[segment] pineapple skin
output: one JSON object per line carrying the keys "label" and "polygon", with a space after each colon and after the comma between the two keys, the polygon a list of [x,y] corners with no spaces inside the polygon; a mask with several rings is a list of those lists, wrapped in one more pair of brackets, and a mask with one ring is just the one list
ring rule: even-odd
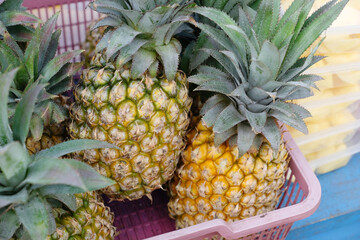
{"label": "pineapple skin", "polygon": [[69,128],[71,137],[76,139],[81,138],[102,140],[116,145],[121,149],[104,149],[86,150],[74,157],[81,159],[91,165],[105,176],[113,179],[118,183],[101,191],[106,194],[113,200],[138,199],[145,195],[149,195],[152,191],[159,188],[172,177],[178,162],[180,153],[184,148],[184,138],[189,122],[188,115],[192,100],[188,95],[187,77],[181,72],[177,73],[175,80],[169,81],[163,76],[152,78],[146,73],[137,79],[131,79],[130,67],[126,65],[120,69],[116,69],[113,64],[106,63],[101,55],[96,55],[93,60],[92,67],[84,71],[83,80],[75,91],[75,103],[71,108],[71,114],[72,122]]}
{"label": "pineapple skin", "polygon": [[91,240],[95,239],[112,240],[116,237],[116,229],[113,225],[114,219],[114,215],[110,210],[110,208],[104,205],[100,196],[95,192],[86,192],[88,193],[75,194],[78,208],[75,212],[65,211],[62,209],[53,209],[54,214],[56,217],[56,223],[57,227],[55,232],[47,237],[47,240],[66,240],[70,239],[75,240]]}
{"label": "pineapple skin", "polygon": [[27,137],[26,142],[26,147],[28,150],[30,154],[34,154],[40,151],[51,147],[55,145],[63,142],[68,138],[68,134],[66,128],[66,121],[63,122],[58,124],[55,123],[48,126],[44,128],[43,133],[40,140],[36,140],[31,136]]}
{"label": "pineapple skin", "polygon": [[182,163],[170,185],[170,192],[171,198],[168,204],[170,216],[175,219],[177,228],[183,228],[214,219],[221,219],[232,222],[268,212],[274,209],[283,191],[282,187],[285,182],[285,174],[288,168],[289,158],[284,142],[281,143],[278,155],[274,153],[269,144],[265,141],[257,152],[248,152],[239,158],[237,146],[230,147],[228,141],[216,147],[213,140],[214,135],[211,128],[207,128],[201,120],[195,128],[188,134],[189,144],[182,155]]}

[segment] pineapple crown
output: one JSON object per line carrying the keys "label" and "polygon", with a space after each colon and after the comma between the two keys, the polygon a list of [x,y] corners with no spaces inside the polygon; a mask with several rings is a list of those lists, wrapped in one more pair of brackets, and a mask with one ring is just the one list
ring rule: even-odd
{"label": "pineapple crown", "polygon": [[147,71],[152,77],[156,76],[161,65],[167,78],[171,80],[175,78],[179,63],[179,57],[181,50],[181,43],[174,36],[179,30],[185,21],[189,19],[190,13],[188,10],[194,6],[193,1],[183,0],[152,0],[148,1],[136,0],[122,0],[118,1],[110,0],[97,0],[89,4],[92,9],[108,16],[96,24],[93,29],[103,26],[108,26],[107,31],[97,46],[97,51],[104,50],[108,60],[115,60],[118,68],[131,61],[131,73],[133,78],[137,78]]}
{"label": "pineapple crown", "polygon": [[[213,40],[204,32],[200,31],[194,27],[192,34],[187,39],[190,43],[186,46],[182,54],[180,66],[183,71],[189,75],[194,71],[199,61],[201,63],[206,60],[210,61],[211,57],[209,53],[201,52],[200,49],[205,48],[211,48]],[[226,13],[238,23],[239,17],[239,7],[241,6],[245,12],[249,15],[256,15],[256,10],[261,2],[261,0],[199,0],[195,0],[196,6],[210,7],[218,9]],[[194,14],[194,19],[198,22],[212,26],[216,26],[214,22],[209,19],[198,14]]]}
{"label": "pineapple crown", "polygon": [[215,8],[227,13],[229,13],[233,11],[237,11],[237,6],[241,5],[244,6],[257,5],[260,0],[195,0],[195,2],[198,6],[209,7]]}
{"label": "pineapple crown", "polygon": [[215,23],[217,27],[193,21],[196,26],[213,39],[214,44],[209,48],[201,50],[216,60],[215,64],[207,64],[195,63],[197,74],[189,78],[189,81],[198,85],[196,91],[205,91],[215,93],[212,97],[208,99],[201,110],[201,114],[206,125],[213,128],[215,135],[215,143],[220,144],[227,140],[233,145],[237,145],[241,155],[253,148],[259,149],[264,137],[276,151],[279,147],[281,140],[281,133],[277,124],[278,120],[307,134],[307,127],[302,119],[311,116],[307,110],[298,105],[291,103],[291,100],[312,96],[312,87],[316,87],[315,82],[321,79],[320,76],[303,74],[303,72],[322,58],[314,55],[322,40],[318,43],[307,57],[300,58],[303,54],[331,24],[338,16],[349,0],[344,0],[338,3],[334,0],[325,5],[308,17],[314,1],[304,0],[295,0],[280,18],[280,0],[263,0],[257,10],[255,15],[249,15],[240,6],[238,23],[225,13],[214,8],[200,7],[194,8],[193,12],[208,18]]}
{"label": "pineapple crown", "polygon": [[7,113],[8,97],[11,91],[10,89],[18,70],[17,68],[9,72],[0,74],[0,191],[0,239],[11,239],[15,233],[17,239],[31,239],[35,240],[44,239],[55,231],[56,227],[52,209],[64,205],[72,211],[77,209],[76,200],[73,194],[96,190],[114,184],[112,180],[105,178],[90,166],[77,160],[58,158],[72,152],[95,148],[117,148],[108,143],[92,140],[73,140],[59,144],[30,156],[25,146],[25,140],[29,130],[30,121],[37,100],[45,84],[33,84],[17,105],[14,113],[12,124],[9,123],[9,117]]}
{"label": "pineapple crown", "polygon": [[44,127],[52,123],[59,123],[63,121],[67,118],[67,110],[61,104],[59,95],[70,89],[72,77],[81,68],[82,64],[78,63],[70,63],[74,57],[78,56],[82,51],[73,51],[62,54],[55,57],[61,32],[61,30],[55,30],[55,25],[59,14],[58,12],[45,23],[37,27],[32,34],[27,46],[25,49],[21,49],[13,36],[6,32],[4,34],[4,39],[0,41],[0,71],[4,72],[15,68],[19,69],[15,79],[11,87],[9,112],[14,113],[14,107],[24,93],[28,91],[35,82],[45,84],[46,85],[37,101],[36,107],[31,125],[31,133],[35,140],[39,140],[42,135]]}
{"label": "pineapple crown", "polygon": [[33,24],[40,23],[40,19],[31,14],[26,12],[22,6],[23,0],[4,0],[0,5],[0,39],[4,38],[5,33],[9,33],[17,41],[24,42],[29,41],[32,35],[34,28],[30,25]]}

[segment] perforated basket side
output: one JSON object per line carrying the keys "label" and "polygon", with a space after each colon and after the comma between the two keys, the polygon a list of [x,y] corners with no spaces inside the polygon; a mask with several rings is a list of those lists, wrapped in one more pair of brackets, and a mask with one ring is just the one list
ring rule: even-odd
{"label": "perforated basket side", "polygon": [[219,219],[203,223],[176,231],[174,221],[167,216],[167,204],[168,198],[167,193],[160,190],[156,191],[153,195],[153,204],[149,200],[145,198],[136,201],[119,203],[114,202],[108,204],[116,214],[116,226],[120,232],[118,240],[138,239],[159,240],[218,239],[222,237],[229,239],[236,239],[240,238],[249,240],[256,239],[285,239],[293,223],[298,220],[308,217],[315,211],[320,202],[321,194],[321,190],[319,182],[295,143],[290,134],[286,132],[284,137],[290,154],[292,158],[289,167],[286,177],[286,182],[283,187],[284,192],[278,203],[277,209],[266,214],[257,216],[232,223],[229,223]]}

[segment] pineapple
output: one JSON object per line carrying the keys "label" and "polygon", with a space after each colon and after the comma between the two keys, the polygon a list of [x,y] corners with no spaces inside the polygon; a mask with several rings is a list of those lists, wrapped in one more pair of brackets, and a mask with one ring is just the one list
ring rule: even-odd
{"label": "pineapple", "polygon": [[81,53],[81,51],[68,52],[55,57],[61,31],[54,28],[58,17],[58,13],[53,16],[45,23],[37,27],[29,38],[28,45],[25,49],[20,49],[14,37],[5,32],[4,41],[1,41],[0,52],[4,54],[4,58],[0,63],[0,71],[4,71],[9,69],[20,68],[11,89],[9,108],[10,112],[14,113],[14,107],[21,98],[31,87],[34,82],[48,83],[38,100],[36,106],[31,122],[30,133],[25,143],[31,154],[66,140],[68,135],[66,129],[66,121],[68,118],[68,97],[60,95],[71,89],[72,76],[80,69],[81,65],[77,63],[73,64],[69,62]]}
{"label": "pineapple", "polygon": [[48,236],[47,240],[67,239],[72,240],[94,239],[113,240],[116,235],[116,229],[113,225],[114,219],[114,215],[110,210],[110,208],[104,205],[101,196],[94,191],[90,192],[75,194],[76,200],[76,211],[65,210],[62,208],[54,208],[53,211],[56,221],[57,228],[54,233]]}
{"label": "pineapple", "polygon": [[71,108],[71,114],[72,122],[69,128],[71,137],[75,139],[81,138],[102,140],[117,145],[121,150],[107,149],[83,151],[76,156],[91,165],[105,176],[114,179],[117,183],[103,190],[111,199],[120,200],[128,199],[132,200],[140,198],[145,195],[151,197],[151,192],[159,188],[172,177],[177,165],[180,153],[184,147],[184,138],[189,122],[188,114],[192,101],[188,94],[188,83],[185,74],[177,70],[181,45],[174,35],[185,20],[189,19],[190,12],[186,11],[194,5],[181,1],[140,1],[136,0],[122,1],[98,1],[91,2],[90,7],[100,13],[109,14],[94,27],[108,26],[106,33],[97,46],[99,53],[94,56],[90,68],[84,70],[80,84],[75,91],[75,103]]}
{"label": "pineapple", "polygon": [[202,117],[196,128],[188,134],[189,142],[182,156],[182,163],[170,185],[171,198],[168,204],[170,216],[176,219],[176,228],[182,228],[213,219],[222,219],[228,221],[235,221],[265,213],[274,209],[282,192],[289,160],[289,156],[283,138],[283,123],[306,133],[307,129],[303,119],[310,116],[309,112],[300,106],[292,103],[292,100],[310,96],[318,76],[301,74],[308,68],[322,58],[314,56],[317,46],[312,50],[309,56],[300,58],[303,53],[337,17],[348,1],[332,1],[308,18],[308,14],[314,1],[296,0],[280,19],[280,0],[263,0],[257,10],[256,14],[248,15],[239,7],[239,24],[225,13],[213,8],[197,7],[192,11],[214,22],[218,27],[190,20],[212,39],[214,44],[209,48],[200,50],[210,55],[217,62],[204,63],[196,68],[197,74],[189,77],[188,81],[199,85],[195,90],[214,93],[203,105],[200,113]]}
{"label": "pineapple", "polygon": [[114,239],[115,231],[113,224],[114,217],[109,208],[104,206],[98,195],[93,191],[115,183],[112,180],[105,178],[88,165],[72,159],[58,159],[62,156],[71,152],[85,149],[107,147],[115,147],[110,144],[92,140],[78,140],[66,142],[56,145],[49,149],[30,155],[24,146],[26,137],[29,131],[30,122],[38,97],[41,98],[41,93],[44,88],[44,84],[34,83],[28,91],[24,94],[16,105],[14,115],[8,115],[8,103],[11,86],[19,69],[16,69],[0,75],[1,89],[2,93],[0,101],[0,180],[0,239],[30,239],[34,240],[45,239],[105,239],[110,240]]}

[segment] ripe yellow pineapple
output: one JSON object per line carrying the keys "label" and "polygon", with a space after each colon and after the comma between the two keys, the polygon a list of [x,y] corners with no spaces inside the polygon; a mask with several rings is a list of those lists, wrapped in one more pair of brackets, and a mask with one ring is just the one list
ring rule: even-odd
{"label": "ripe yellow pineapple", "polygon": [[[188,94],[187,78],[183,73],[177,70],[181,45],[174,35],[179,27],[185,21],[188,14],[185,9],[192,5],[179,1],[145,2],[133,1],[93,1],[90,6],[95,10],[101,13],[108,13],[108,10],[119,12],[116,16],[128,16],[124,17],[116,17],[111,14],[99,22],[98,26],[110,24],[102,40],[96,45],[99,52],[93,59],[90,67],[83,72],[82,80],[75,92],[75,103],[72,107],[71,114],[72,122],[70,126],[70,133],[73,138],[83,138],[103,140],[118,145],[121,150],[112,149],[90,150],[79,153],[79,157],[91,165],[105,176],[114,179],[118,183],[102,191],[113,199],[121,200],[126,199],[138,199],[158,188],[172,177],[177,165],[180,153],[184,146],[184,137],[189,121],[188,115],[192,101]],[[114,8],[114,4],[119,6]]]}
{"label": "ripe yellow pineapple", "polygon": [[176,219],[176,228],[182,228],[213,219],[223,219],[227,221],[235,221],[267,212],[274,209],[282,192],[289,159],[283,136],[283,129],[280,127],[283,123],[306,133],[307,129],[303,119],[311,115],[307,110],[290,101],[311,96],[311,89],[320,78],[315,75],[303,75],[304,71],[322,58],[315,56],[316,46],[308,57],[300,58],[307,48],[311,45],[339,14],[347,2],[346,0],[336,4],[332,2],[307,19],[306,18],[314,1],[300,0],[295,1],[280,19],[280,0],[262,1],[254,17],[247,16],[240,6],[239,11],[239,23],[235,22],[230,16],[214,8],[196,7],[193,12],[214,21],[218,28],[193,20],[189,20],[218,44],[208,45],[199,52],[204,56],[211,56],[212,61],[206,61],[196,68],[197,74],[189,77],[189,81],[199,86],[194,90],[212,92],[213,96],[206,101],[200,110],[201,120],[188,136],[189,142],[182,156],[182,161],[174,179],[170,185],[171,198],[168,204],[170,216]]}
{"label": "ripe yellow pineapple", "polygon": [[280,146],[279,152],[275,153],[268,142],[264,142],[259,150],[250,151],[242,156],[240,156],[237,146],[231,146],[226,142],[216,147],[214,143],[214,134],[211,128],[207,128],[201,120],[195,128],[188,135],[190,143],[184,152],[182,157],[183,165],[178,169],[179,174],[174,179],[171,183],[171,194],[173,197],[168,204],[170,215],[176,216],[176,224],[177,228],[182,228],[213,219],[222,219],[228,221],[240,220],[252,216],[270,211],[274,208],[282,192],[280,190],[285,181],[285,174],[289,160],[288,154],[284,142]]}

